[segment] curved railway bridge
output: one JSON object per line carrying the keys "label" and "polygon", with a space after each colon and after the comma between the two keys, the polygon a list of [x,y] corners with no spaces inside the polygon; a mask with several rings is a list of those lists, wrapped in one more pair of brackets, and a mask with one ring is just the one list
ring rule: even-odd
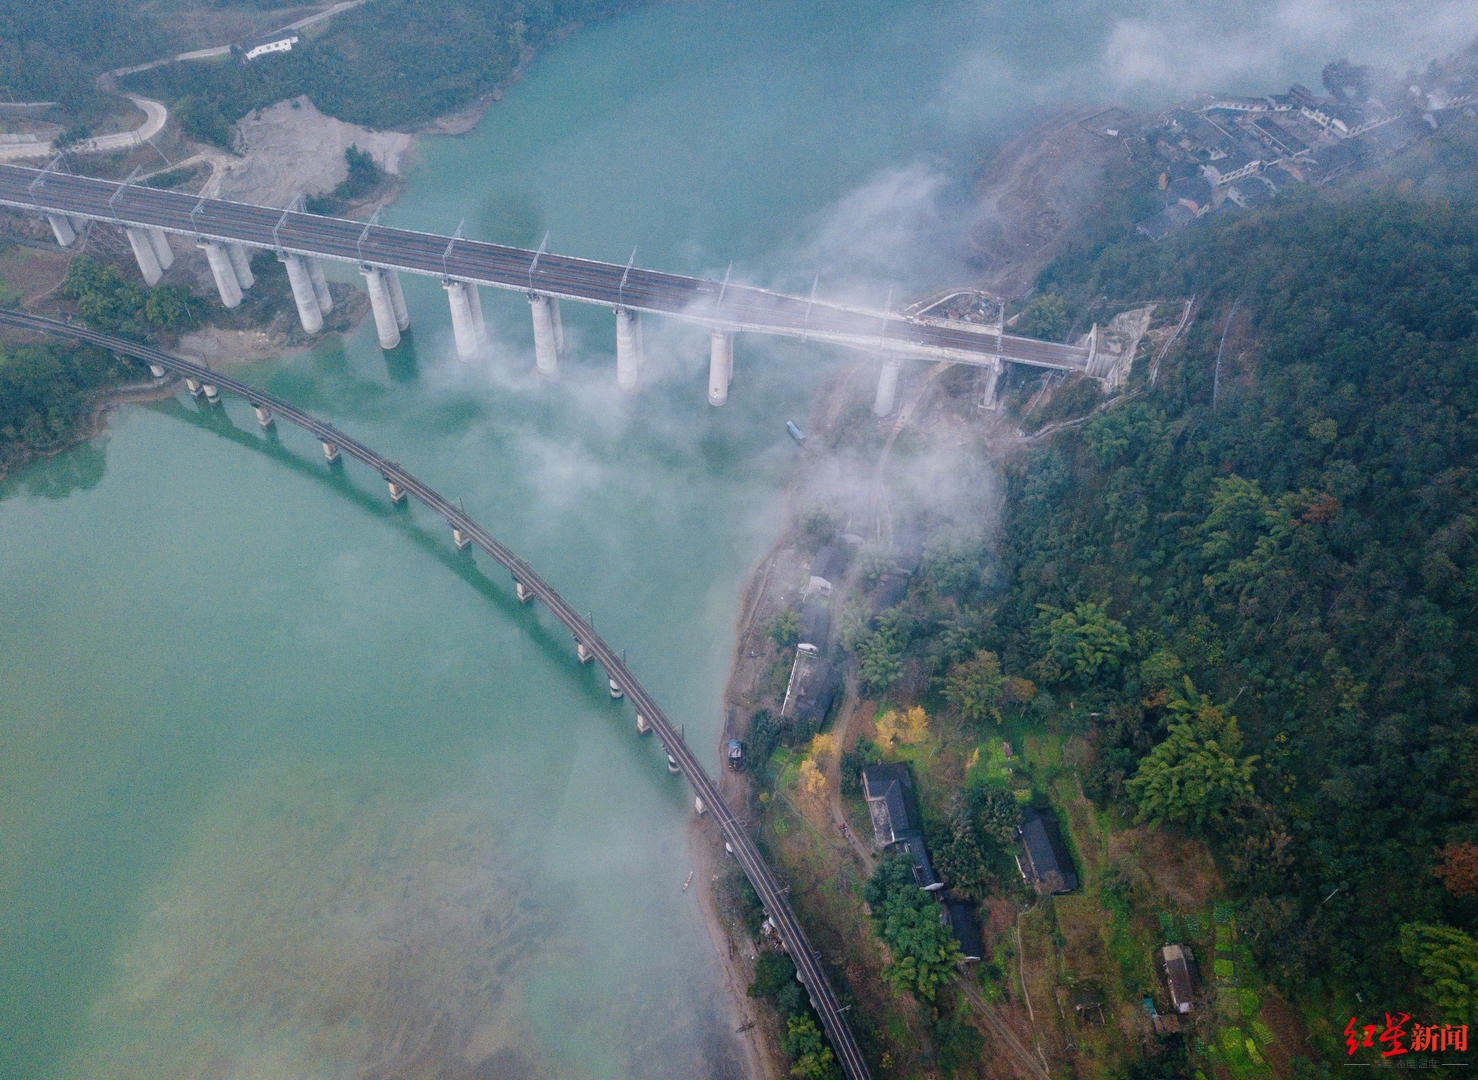
{"label": "curved railway bridge", "polygon": [[754,844],[674,725],[614,650],[583,617],[524,560],[456,506],[409,472],[329,424],[243,382],[153,348],[68,323],[0,309],[0,323],[39,333],[71,338],[147,363],[157,378],[170,371],[185,378],[193,393],[197,387],[212,401],[222,391],[237,395],[253,406],[261,423],[270,423],[275,414],[318,437],[330,462],[342,452],[381,474],[396,502],[410,495],[445,519],[459,547],[475,544],[513,576],[520,600],[538,599],[573,636],[580,658],[599,661],[612,683],[631,701],[641,722],[656,730],[668,753],[694,792],[697,809],[710,811],[719,826],[727,849],[735,856],[777,928],[848,1080],[868,1080],[870,1074],[817,954],[810,945],[780,885]]}

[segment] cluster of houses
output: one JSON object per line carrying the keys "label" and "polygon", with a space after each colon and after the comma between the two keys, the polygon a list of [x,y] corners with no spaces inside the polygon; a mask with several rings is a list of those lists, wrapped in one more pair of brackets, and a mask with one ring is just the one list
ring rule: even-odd
{"label": "cluster of houses", "polygon": [[[875,843],[881,850],[906,854],[911,861],[915,883],[923,890],[936,894],[941,904],[941,920],[947,924],[959,944],[965,962],[980,961],[984,955],[984,946],[975,904],[944,892],[945,884],[932,867],[923,833],[910,768],[904,763],[869,765],[862,772],[862,786],[874,832]],[[1078,888],[1078,879],[1052,810],[1028,809],[1018,832],[1016,859],[1024,881],[1043,895],[1066,893]]]}
{"label": "cluster of houses", "polygon": [[1135,231],[1156,240],[1205,216],[1261,205],[1294,184],[1324,184],[1391,156],[1462,117],[1474,118],[1478,101],[1478,71],[1471,66],[1434,69],[1413,84],[1367,68],[1331,64],[1334,92],[1323,97],[1298,84],[1285,93],[1265,96],[1211,95],[1196,107],[1183,106],[1164,111],[1144,134],[1161,167],[1157,180],[1163,208],[1137,225]]}
{"label": "cluster of houses", "polygon": [[[905,763],[873,764],[862,769],[861,781],[877,849],[908,856],[916,885],[939,900],[941,922],[949,927],[967,964],[981,960],[987,955],[975,902],[950,894],[930,860],[910,767]],[[801,599],[801,631],[780,717],[819,730],[841,685],[840,668],[828,654],[833,593],[845,573],[858,538],[845,537],[820,549],[811,561]],[[1054,811],[1033,807],[1025,809],[1017,834],[1015,860],[1024,883],[1042,896],[1076,891],[1080,881]],[[1188,948],[1169,944],[1156,955],[1173,1011],[1163,1016],[1155,1011],[1152,999],[1145,999],[1156,1031],[1164,1035],[1177,1031],[1180,1017],[1189,1012],[1197,979],[1195,961]],[[868,607],[873,616],[901,602],[922,561],[922,536],[910,532],[900,535],[891,563],[871,592]]]}

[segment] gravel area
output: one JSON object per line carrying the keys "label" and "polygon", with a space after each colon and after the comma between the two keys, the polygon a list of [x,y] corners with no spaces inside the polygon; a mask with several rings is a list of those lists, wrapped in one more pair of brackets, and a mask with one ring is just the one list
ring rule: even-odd
{"label": "gravel area", "polygon": [[237,148],[244,157],[231,161],[221,172],[213,194],[220,198],[286,207],[296,196],[329,192],[348,176],[344,150],[355,145],[370,153],[378,166],[393,175],[399,175],[405,158],[416,144],[416,136],[396,131],[377,132],[325,116],[304,96],[248,113],[237,125]]}

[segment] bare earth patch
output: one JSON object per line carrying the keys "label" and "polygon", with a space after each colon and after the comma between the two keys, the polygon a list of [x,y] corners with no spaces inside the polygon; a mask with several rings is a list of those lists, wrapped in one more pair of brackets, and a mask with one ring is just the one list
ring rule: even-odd
{"label": "bare earth patch", "polygon": [[286,206],[301,194],[329,192],[348,176],[344,153],[352,145],[368,152],[383,170],[399,176],[406,155],[415,147],[415,136],[394,131],[376,132],[323,115],[305,96],[248,113],[237,125],[237,145],[244,158],[227,166],[217,182],[216,197],[271,206]]}

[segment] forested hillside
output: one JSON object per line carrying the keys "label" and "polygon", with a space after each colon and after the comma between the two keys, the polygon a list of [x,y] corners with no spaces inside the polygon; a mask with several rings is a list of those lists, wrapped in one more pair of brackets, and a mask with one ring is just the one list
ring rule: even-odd
{"label": "forested hillside", "polygon": [[334,18],[323,33],[309,36],[290,52],[243,63],[235,59],[205,64],[173,65],[136,76],[130,83],[146,93],[175,103],[186,131],[196,137],[225,144],[231,124],[251,109],[306,93],[320,110],[340,119],[377,128],[411,124],[460,107],[506,80],[528,49],[538,46],[566,26],[603,17],[634,6],[637,0],[445,0],[434,5],[408,0],[377,0]]}
{"label": "forested hillside", "polygon": [[92,104],[96,96],[94,79],[105,67],[122,65],[168,51],[168,32],[136,11],[137,5],[113,0],[0,0],[0,83],[15,100],[57,100],[70,109]]}
{"label": "forested hillside", "polygon": [[1156,386],[1028,454],[1011,475],[1003,589],[995,601],[993,641],[1005,670],[1028,672],[1088,729],[1095,754],[1082,779],[1096,799],[1128,801],[1147,817],[1207,838],[1240,902],[1242,925],[1274,979],[1296,996],[1363,993],[1364,1013],[1423,1011],[1434,1019],[1469,1023],[1478,989],[1478,560],[1478,222],[1473,205],[1415,201],[1391,193],[1283,198],[1265,211],[1187,231],[1162,245],[1130,241],[1050,268],[1044,279],[1080,310],[1091,301],[1196,294],[1201,312],[1182,351],[1169,359]]}

